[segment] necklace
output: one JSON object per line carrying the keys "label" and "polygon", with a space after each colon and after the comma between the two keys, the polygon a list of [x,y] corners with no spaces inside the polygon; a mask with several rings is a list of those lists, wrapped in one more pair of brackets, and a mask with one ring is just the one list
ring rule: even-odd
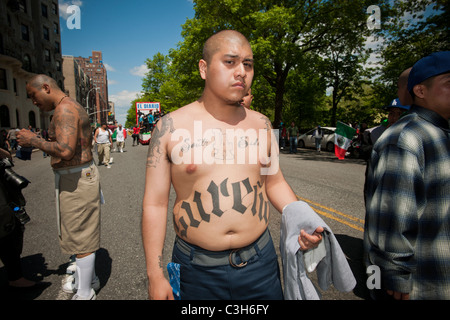
{"label": "necklace", "polygon": [[69,97],[66,95],[64,96],[63,96],[59,102],[57,102],[59,103],[55,105],[57,106],[61,103],[64,98]]}

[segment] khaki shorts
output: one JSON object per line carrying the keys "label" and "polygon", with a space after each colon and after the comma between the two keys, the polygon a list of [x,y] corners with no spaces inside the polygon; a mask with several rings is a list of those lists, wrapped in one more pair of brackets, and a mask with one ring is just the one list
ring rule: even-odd
{"label": "khaki shorts", "polygon": [[100,182],[99,172],[95,164],[92,164],[78,172],[72,173],[60,173],[59,192],[60,226],[61,230],[59,239],[62,252],[68,254],[81,254],[94,252],[100,248],[100,215],[101,211]]}

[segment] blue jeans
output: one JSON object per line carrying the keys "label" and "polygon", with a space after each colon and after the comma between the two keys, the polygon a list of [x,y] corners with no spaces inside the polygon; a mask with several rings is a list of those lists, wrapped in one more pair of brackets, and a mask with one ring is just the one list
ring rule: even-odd
{"label": "blue jeans", "polygon": [[290,137],[290,153],[297,153],[297,137]]}
{"label": "blue jeans", "polygon": [[315,142],[316,150],[320,151],[321,149],[321,144],[322,138],[315,138]]}
{"label": "blue jeans", "polygon": [[[282,300],[283,296],[280,278],[280,273],[277,256],[271,239],[261,250],[255,243],[254,247],[256,254],[248,260],[246,265],[242,267],[238,267],[227,264],[215,266],[208,266],[198,265],[193,262],[194,255],[200,252],[214,255],[214,252],[207,251],[196,246],[190,245],[191,255],[186,255],[175,243],[172,258],[173,262],[180,264],[180,288],[182,300],[204,300],[208,299],[219,300]],[[236,264],[243,262],[236,254]],[[231,252],[231,249],[224,252]]]}

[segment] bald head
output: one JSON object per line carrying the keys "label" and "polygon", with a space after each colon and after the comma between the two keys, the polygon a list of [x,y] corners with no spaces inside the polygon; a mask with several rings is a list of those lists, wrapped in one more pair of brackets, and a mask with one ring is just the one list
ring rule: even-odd
{"label": "bald head", "polygon": [[406,86],[408,81],[409,74],[412,68],[410,67],[402,72],[399,77],[398,82],[398,86]]}
{"label": "bald head", "polygon": [[220,50],[222,45],[227,42],[236,42],[242,45],[246,45],[250,46],[249,42],[244,35],[237,31],[231,30],[224,30],[220,31],[209,38],[205,43],[203,50],[203,60],[209,63],[214,54]]}
{"label": "bald head", "polygon": [[407,106],[412,104],[412,98],[407,89],[408,80],[409,74],[412,68],[408,68],[401,73],[398,80],[398,90],[397,95],[402,105]]}
{"label": "bald head", "polygon": [[43,85],[46,84],[50,86],[51,88],[56,89],[60,89],[54,79],[44,74],[39,74],[30,78],[27,84],[32,87],[38,89],[42,88]]}

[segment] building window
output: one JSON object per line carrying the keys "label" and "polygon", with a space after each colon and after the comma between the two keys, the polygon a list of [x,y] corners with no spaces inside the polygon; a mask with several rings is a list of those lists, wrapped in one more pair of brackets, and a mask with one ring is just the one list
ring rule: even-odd
{"label": "building window", "polygon": [[16,128],[20,128],[20,122],[19,113],[18,109],[16,109]]}
{"label": "building window", "polygon": [[44,49],[44,53],[45,61],[50,62],[51,60],[50,54],[50,50],[46,49]]}
{"label": "building window", "polygon": [[53,15],[58,15],[58,6],[57,4],[53,2],[52,5],[52,11]]}
{"label": "building window", "polygon": [[24,54],[23,60],[23,64],[22,68],[26,71],[31,72],[31,60],[29,55],[27,53],[25,56]]}
{"label": "building window", "polygon": [[24,40],[29,41],[29,31],[28,26],[22,24],[21,27],[22,39]]}
{"label": "building window", "polygon": [[6,70],[4,69],[0,69],[0,89],[6,90],[8,89],[7,82]]}
{"label": "building window", "polygon": [[54,32],[55,34],[59,34],[59,24],[55,22],[54,23]]}
{"label": "building window", "polygon": [[29,124],[32,128],[36,128],[36,116],[34,112],[35,111],[30,111],[29,114]]}
{"label": "building window", "polygon": [[49,29],[48,28],[44,26],[43,29],[43,38],[46,40],[50,40],[49,31]]}
{"label": "building window", "polygon": [[61,71],[61,62],[60,61],[56,61],[56,63],[57,71]]}
{"label": "building window", "polygon": [[46,5],[42,3],[41,4],[41,8],[42,16],[48,18],[48,9],[47,5]]}
{"label": "building window", "polygon": [[3,127],[10,127],[10,121],[9,110],[7,106],[6,105],[2,105],[0,108],[0,126]]}
{"label": "building window", "polygon": [[60,53],[60,46],[59,42],[55,41],[55,46],[54,44],[55,52],[56,53]]}

